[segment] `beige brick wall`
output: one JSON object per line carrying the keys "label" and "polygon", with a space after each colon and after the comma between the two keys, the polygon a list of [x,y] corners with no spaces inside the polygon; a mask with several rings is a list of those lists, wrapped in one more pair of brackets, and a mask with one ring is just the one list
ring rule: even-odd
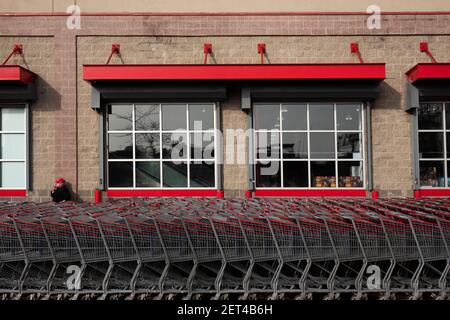
{"label": "beige brick wall", "polygon": [[[292,63],[357,62],[356,57],[349,54],[349,42],[359,42],[363,58],[367,62],[387,62],[387,78],[381,88],[381,95],[373,107],[372,119],[373,123],[373,146],[374,188],[381,191],[381,195],[412,195],[412,178],[410,140],[410,116],[402,110],[405,80],[404,73],[417,62],[427,62],[428,58],[419,52],[418,43],[423,40],[427,40],[436,58],[441,61],[450,61],[450,36],[368,36],[280,37],[82,37],[78,38],[78,66],[79,165],[80,190],[93,190],[97,184],[98,166],[98,123],[97,114],[90,109],[90,86],[81,79],[82,64],[104,63],[110,51],[111,43],[120,42],[123,62],[132,64],[155,63],[199,63],[202,59],[202,43],[211,41],[217,63],[259,63],[259,58],[255,51],[257,42],[265,42],[270,63]],[[235,88],[229,101],[222,104],[222,128],[247,128],[246,114],[240,110],[240,91]],[[223,182],[227,195],[242,195],[247,188],[247,165],[226,165],[224,165]],[[118,59],[114,58],[112,63],[119,63]],[[228,142],[225,138],[225,149]]]}
{"label": "beige brick wall", "polygon": [[37,98],[36,102],[31,104],[30,109],[30,118],[31,128],[30,132],[32,140],[30,152],[31,168],[31,190],[28,197],[33,200],[44,201],[49,200],[49,191],[52,187],[55,176],[55,163],[56,151],[55,130],[56,112],[58,108],[58,103],[59,95],[54,86],[54,41],[53,37],[0,37],[0,57],[5,57],[10,53],[14,44],[18,43],[22,44],[24,49],[23,56],[14,55],[7,64],[18,64],[35,72],[38,76],[36,83],[37,85]]}

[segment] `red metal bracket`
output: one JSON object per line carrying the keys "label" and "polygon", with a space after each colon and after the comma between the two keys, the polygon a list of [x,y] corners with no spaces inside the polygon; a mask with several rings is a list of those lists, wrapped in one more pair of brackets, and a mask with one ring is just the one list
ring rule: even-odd
{"label": "red metal bracket", "polygon": [[434,57],[429,49],[429,47],[428,42],[421,42],[420,45],[420,52],[424,52],[425,53],[430,57],[433,62],[433,63],[437,63],[436,59]]}
{"label": "red metal bracket", "polygon": [[356,54],[358,58],[360,63],[364,63],[359,50],[359,44],[357,43],[351,43],[350,45],[350,49],[352,54]]}
{"label": "red metal bracket", "polygon": [[21,44],[15,44],[12,51],[9,55],[4,61],[2,64],[2,65],[6,65],[6,64],[13,55],[18,54],[22,54],[23,52],[23,45]]}
{"label": "red metal bracket", "polygon": [[264,64],[264,56],[266,53],[266,44],[264,43],[258,43],[257,47],[258,53],[259,55],[260,53],[261,59],[261,64]]}
{"label": "red metal bracket", "polygon": [[207,58],[209,54],[212,54],[212,44],[210,43],[205,43],[203,44],[204,54],[204,64],[207,64]]}
{"label": "red metal bracket", "polygon": [[112,44],[111,54],[110,55],[106,63],[106,64],[110,64],[109,63],[113,55],[115,54],[119,55],[120,53],[120,44]]}

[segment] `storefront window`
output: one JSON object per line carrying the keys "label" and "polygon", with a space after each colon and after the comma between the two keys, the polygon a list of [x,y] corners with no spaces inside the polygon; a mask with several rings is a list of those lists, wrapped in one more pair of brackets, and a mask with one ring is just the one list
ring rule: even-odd
{"label": "storefront window", "polygon": [[364,156],[363,143],[364,139],[363,114],[363,108],[361,104],[307,103],[296,104],[254,104],[254,111],[255,126],[256,186],[260,188],[364,188]]}
{"label": "storefront window", "polygon": [[108,111],[108,179],[110,188],[216,188],[215,133],[215,104],[131,104],[129,105],[110,105]]}
{"label": "storefront window", "polygon": [[422,103],[418,111],[418,130],[420,181],[421,187],[435,187],[439,188],[450,187],[450,173],[449,169],[450,153],[450,104],[440,103]]}
{"label": "storefront window", "polygon": [[5,189],[26,189],[26,108],[22,105],[0,105],[0,126],[1,124],[0,133],[1,147],[0,158],[1,162],[0,169],[0,188]]}

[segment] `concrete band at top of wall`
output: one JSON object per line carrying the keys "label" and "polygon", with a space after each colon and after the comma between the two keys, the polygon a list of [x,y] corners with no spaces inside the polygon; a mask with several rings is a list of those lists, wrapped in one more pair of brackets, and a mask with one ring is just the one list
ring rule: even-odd
{"label": "concrete band at top of wall", "polygon": [[280,0],[276,1],[270,0],[181,0],[129,0],[125,1],[117,0],[2,0],[0,4],[0,13],[39,13],[66,12],[68,6],[75,4],[81,7],[82,12],[89,13],[148,12],[158,13],[191,12],[215,13],[222,12],[346,12],[365,12],[370,5],[377,5],[385,12],[427,12],[450,11],[450,0],[376,0],[347,0],[343,1],[329,0],[314,1],[308,0]]}

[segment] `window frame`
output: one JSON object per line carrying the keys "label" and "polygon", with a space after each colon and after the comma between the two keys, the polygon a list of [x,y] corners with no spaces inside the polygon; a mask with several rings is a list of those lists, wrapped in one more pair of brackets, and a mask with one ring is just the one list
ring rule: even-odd
{"label": "window frame", "polygon": [[24,178],[25,176],[24,186],[12,188],[13,187],[3,187],[0,181],[0,191],[5,190],[29,190],[29,181],[30,171],[29,167],[30,159],[29,160],[30,155],[29,148],[30,144],[29,137],[30,137],[29,130],[29,115],[30,115],[28,103],[11,103],[0,103],[0,110],[4,108],[24,108],[24,131],[3,131],[0,127],[0,137],[4,134],[24,134],[24,159],[4,159],[0,156],[0,165],[5,162],[24,163],[25,171]]}
{"label": "window frame", "polygon": [[[218,123],[218,112],[219,104],[215,102],[162,102],[153,101],[149,102],[133,102],[107,103],[105,110],[105,146],[103,151],[105,156],[105,174],[106,172],[105,187],[108,190],[181,190],[217,190],[219,185],[219,166],[218,162],[219,150],[219,143],[217,135]],[[187,187],[170,187],[164,186],[163,171],[163,162],[173,162],[175,159],[164,159],[162,137],[164,133],[172,133],[179,132],[187,136],[186,158],[180,159],[180,162],[187,165]],[[214,186],[210,187],[190,187],[190,163],[195,161],[209,162],[213,162],[214,168]],[[131,159],[109,159],[109,135],[116,133],[131,133],[132,137],[133,155]],[[109,162],[131,162],[133,165],[133,187],[109,187]],[[156,162],[160,164],[160,187],[136,187],[136,162]],[[135,107],[141,105],[159,105],[159,130],[148,130],[136,131],[135,114]],[[197,159],[191,158],[191,133],[212,133],[214,138],[214,159]],[[136,157],[136,134],[144,134],[151,133],[159,134],[159,138],[160,150],[159,159],[141,159]],[[162,121],[162,105],[184,105],[186,114],[186,128],[181,130],[163,130]],[[189,108],[190,105],[208,105],[213,107],[213,123],[214,127],[210,130],[194,130],[189,128],[190,115]],[[129,106],[132,105],[132,126],[131,130],[109,130],[109,122],[108,111],[111,106]]]}
{"label": "window frame", "polygon": [[[280,190],[367,190],[368,184],[368,174],[366,148],[366,117],[365,102],[339,101],[340,102],[325,101],[317,101],[311,102],[299,101],[297,102],[256,102],[252,104],[253,110],[252,124],[253,126],[253,172],[255,187],[256,190],[271,190],[275,189]],[[311,174],[311,163],[317,161],[334,161],[335,167],[336,187],[312,187]],[[307,133],[307,159],[292,158],[284,159],[283,150],[283,133]],[[308,163],[308,187],[284,187],[284,169],[283,162],[292,162],[300,161]],[[333,105],[334,125],[334,130],[310,130],[310,105],[319,105],[321,104],[328,104]],[[282,108],[287,105],[307,105],[307,110],[306,114],[307,116],[306,130],[283,130]],[[338,130],[337,125],[337,106],[340,105],[360,105],[361,109],[361,128],[358,130]],[[323,159],[311,158],[311,150],[310,137],[311,133],[334,133],[334,158],[325,158]],[[262,160],[266,162],[273,161],[280,161],[280,186],[264,187],[258,187],[256,179],[257,175],[256,165]],[[339,162],[358,162],[362,163],[363,183],[363,187],[339,187]],[[361,159],[347,159],[338,157],[337,140],[338,133],[358,133],[361,135],[360,140],[360,147]],[[256,108],[261,105],[279,105],[280,113],[279,129],[275,130],[261,130],[256,128]],[[279,134],[280,149],[278,158],[258,158],[258,141],[257,136],[259,131],[274,132]]]}
{"label": "window frame", "polygon": [[[417,144],[417,149],[415,153],[415,156],[417,160],[417,185],[419,189],[428,190],[450,189],[450,173],[448,167],[450,164],[450,157],[447,156],[447,134],[450,134],[450,127],[447,129],[446,120],[446,109],[447,105],[450,109],[450,101],[441,101],[443,100],[435,101],[420,101],[414,121],[415,121],[415,127],[414,138]],[[419,137],[420,133],[443,133],[443,158],[421,158],[420,153],[420,141]],[[421,162],[427,162],[427,161],[431,162],[442,161],[444,166],[444,182],[445,186],[442,187],[424,186],[421,183],[421,179],[420,166]],[[443,108],[442,109],[442,129],[419,129],[419,116],[420,108],[425,104],[441,104]]]}

